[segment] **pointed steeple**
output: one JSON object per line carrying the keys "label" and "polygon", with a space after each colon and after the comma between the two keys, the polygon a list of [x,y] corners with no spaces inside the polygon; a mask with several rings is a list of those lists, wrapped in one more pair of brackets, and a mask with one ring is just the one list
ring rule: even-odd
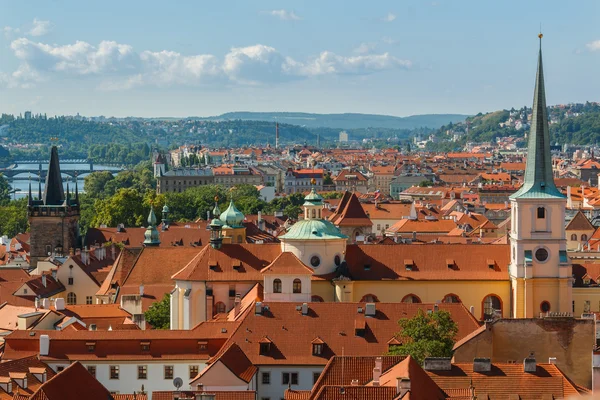
{"label": "pointed steeple", "polygon": [[75,176],[75,201],[78,206],[79,204],[78,187],[78,175],[76,171]]}
{"label": "pointed steeple", "polygon": [[30,207],[33,203],[32,191],[31,180],[31,175],[29,175],[29,182],[28,199],[28,205],[30,205]]}
{"label": "pointed steeple", "polygon": [[523,186],[516,193],[511,196],[512,199],[521,198],[539,198],[556,197],[563,198],[564,196],[556,187],[554,182],[550,149],[550,143],[547,108],[546,103],[543,71],[541,41],[543,35],[539,33],[540,44],[532,113],[531,126],[528,143],[527,160]]}
{"label": "pointed steeple", "polygon": [[40,168],[38,176],[38,200],[42,200],[42,188],[41,181],[42,171],[41,166],[40,164]]}
{"label": "pointed steeple", "polygon": [[50,160],[44,188],[43,199],[44,205],[62,205],[65,199],[64,191],[63,187],[58,154],[58,150],[56,146],[52,146]]}
{"label": "pointed steeple", "polygon": [[145,233],[145,238],[144,242],[143,242],[145,246],[156,246],[160,245],[159,232],[156,227],[157,221],[156,216],[151,206],[149,215],[147,221],[149,225],[148,226]]}

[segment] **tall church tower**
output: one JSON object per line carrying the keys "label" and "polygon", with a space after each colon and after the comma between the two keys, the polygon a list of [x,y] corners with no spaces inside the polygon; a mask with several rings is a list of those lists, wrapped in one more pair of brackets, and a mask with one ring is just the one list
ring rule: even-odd
{"label": "tall church tower", "polygon": [[541,43],[542,34],[539,34],[540,46],[533,105],[531,127],[528,144],[527,162],[523,186],[511,198],[511,263],[509,267],[512,293],[511,300],[511,314],[513,318],[532,318],[549,311],[563,313],[572,313],[572,296],[571,265],[566,251],[565,220],[566,197],[556,187],[554,182],[550,150],[550,143],[543,73]]}
{"label": "tall church tower", "polygon": [[42,260],[50,255],[57,255],[68,254],[69,250],[78,246],[79,233],[78,224],[80,212],[79,207],[79,199],[76,180],[74,197],[70,195],[68,183],[66,197],[63,187],[57,146],[53,146],[51,150],[50,161],[46,178],[44,192],[39,189],[38,199],[34,201],[30,185],[28,204],[28,218],[30,226],[30,264],[35,267],[38,261]]}

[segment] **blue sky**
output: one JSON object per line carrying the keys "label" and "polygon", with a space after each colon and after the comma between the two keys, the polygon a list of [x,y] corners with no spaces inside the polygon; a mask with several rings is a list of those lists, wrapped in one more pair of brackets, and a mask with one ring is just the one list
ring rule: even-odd
{"label": "blue sky", "polygon": [[531,104],[540,24],[544,33],[544,58],[548,104],[600,100],[600,2],[596,0],[568,1],[399,0],[391,1],[319,0],[172,1],[134,0],[0,0],[0,112],[18,113],[27,110],[57,114],[133,116],[208,116],[230,111],[362,112],[403,116],[428,113],[474,113]]}

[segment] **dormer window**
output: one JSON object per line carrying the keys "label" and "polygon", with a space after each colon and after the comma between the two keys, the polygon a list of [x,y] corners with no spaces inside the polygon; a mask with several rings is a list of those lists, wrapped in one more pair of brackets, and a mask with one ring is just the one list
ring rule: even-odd
{"label": "dormer window", "polygon": [[259,346],[260,346],[259,350],[259,354],[262,355],[267,355],[270,351],[272,341],[266,337],[259,341]]}
{"label": "dormer window", "polygon": [[206,341],[198,341],[198,348],[199,352],[207,352],[208,350],[208,342]]}
{"label": "dormer window", "polygon": [[544,219],[546,214],[545,208],[543,207],[538,207],[537,210],[537,218],[540,219]]}
{"label": "dormer window", "polygon": [[89,353],[90,352],[94,352],[95,350],[96,343],[94,342],[87,342],[86,345]]}
{"label": "dormer window", "polygon": [[141,344],[141,348],[142,352],[146,352],[150,350],[150,342],[148,341],[147,341],[139,343]]}
{"label": "dormer window", "polygon": [[321,343],[313,343],[312,346],[312,354],[316,356],[321,356],[323,353],[323,346],[325,346]]}

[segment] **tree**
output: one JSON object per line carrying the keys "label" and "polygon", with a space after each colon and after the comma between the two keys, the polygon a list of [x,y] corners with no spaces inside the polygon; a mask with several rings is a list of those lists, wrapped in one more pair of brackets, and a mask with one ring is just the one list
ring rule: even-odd
{"label": "tree", "polygon": [[114,227],[121,223],[128,227],[140,226],[144,225],[150,208],[145,208],[143,203],[144,197],[136,189],[130,188],[124,188],[119,190],[114,195],[108,198],[100,200],[96,200],[94,204],[95,214],[91,222],[91,226],[97,226],[104,225]]}
{"label": "tree", "polygon": [[106,190],[107,185],[110,181],[114,180],[112,173],[108,171],[97,171],[91,173],[84,178],[84,190],[86,194],[91,198],[104,198],[108,194]]}
{"label": "tree", "polygon": [[0,204],[5,205],[9,203],[10,201],[10,194],[12,189],[8,182],[0,172]]}
{"label": "tree", "polygon": [[150,324],[153,328],[158,329],[164,329],[162,330],[170,329],[170,294],[165,294],[162,300],[157,302],[153,303],[144,314],[146,322]]}
{"label": "tree", "polygon": [[0,205],[0,214],[3,218],[0,218],[0,235],[5,235],[11,238],[20,233],[24,233],[28,230],[27,207],[27,198],[22,198],[17,200],[9,202],[7,205]]}
{"label": "tree", "polygon": [[421,365],[426,357],[451,357],[454,344],[454,339],[458,329],[456,324],[452,319],[448,311],[441,310],[430,313],[426,313],[420,308],[416,315],[412,318],[399,320],[398,323],[401,329],[396,335],[402,344],[397,346],[393,346],[389,353],[395,355],[410,355]]}
{"label": "tree", "polygon": [[434,183],[430,180],[423,180],[417,185],[420,187],[429,187],[434,185]]}

